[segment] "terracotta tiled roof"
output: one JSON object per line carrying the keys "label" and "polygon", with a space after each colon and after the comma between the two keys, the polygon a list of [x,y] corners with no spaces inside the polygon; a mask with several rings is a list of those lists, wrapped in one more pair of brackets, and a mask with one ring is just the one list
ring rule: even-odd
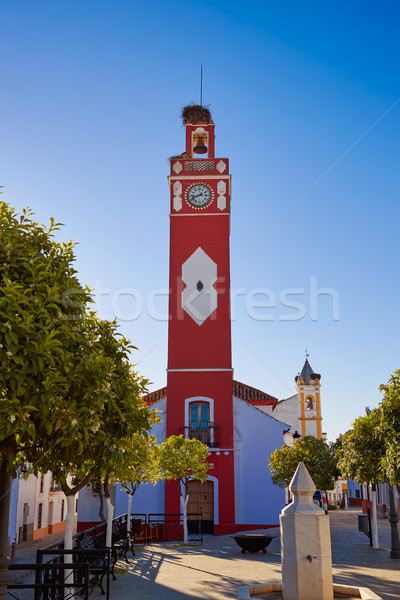
{"label": "terracotta tiled roof", "polygon": [[[254,405],[277,405],[278,399],[260,390],[242,383],[234,380],[233,383],[233,395]],[[150,393],[143,397],[143,400],[149,405],[150,405],[167,396],[167,386]]]}
{"label": "terracotta tiled roof", "polygon": [[255,405],[277,405],[278,399],[260,390],[234,380],[233,383],[233,394],[237,397]]}
{"label": "terracotta tiled roof", "polygon": [[160,389],[155,391],[148,394],[142,398],[146,403],[146,404],[150,405],[167,396],[167,387],[164,387]]}

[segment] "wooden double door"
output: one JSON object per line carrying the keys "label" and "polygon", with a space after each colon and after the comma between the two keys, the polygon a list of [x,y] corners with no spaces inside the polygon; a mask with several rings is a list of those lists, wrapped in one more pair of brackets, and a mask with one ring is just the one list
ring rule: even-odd
{"label": "wooden double door", "polygon": [[[202,514],[202,532],[206,534],[214,534],[214,489],[213,482],[207,481],[203,483],[195,480],[189,482],[189,498],[187,510],[188,515],[192,513]],[[188,516],[188,527],[191,528],[190,521],[194,521],[192,527],[195,527],[196,517],[192,517]]]}

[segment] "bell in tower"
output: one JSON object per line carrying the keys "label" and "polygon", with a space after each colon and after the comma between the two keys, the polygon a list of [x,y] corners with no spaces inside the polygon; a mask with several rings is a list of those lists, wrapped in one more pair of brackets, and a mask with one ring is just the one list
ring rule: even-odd
{"label": "bell in tower", "polygon": [[[204,137],[208,135],[205,133],[203,134],[195,133],[193,137],[193,141],[194,143],[196,140],[196,144],[193,148],[193,153],[198,154],[205,154],[208,152],[208,148],[204,142]],[[207,136],[206,139],[207,141]]]}
{"label": "bell in tower", "polygon": [[209,109],[200,105],[185,106],[182,112],[182,116],[183,122],[186,128],[186,151],[190,157],[195,158],[195,155],[207,155],[208,158],[214,158],[214,124]]}

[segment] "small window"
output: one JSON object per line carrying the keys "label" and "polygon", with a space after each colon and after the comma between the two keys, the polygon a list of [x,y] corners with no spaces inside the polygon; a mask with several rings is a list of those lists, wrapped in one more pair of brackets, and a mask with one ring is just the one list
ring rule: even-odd
{"label": "small window", "polygon": [[43,504],[41,503],[39,503],[38,508],[38,515],[37,528],[40,529],[41,529],[42,525],[42,514]]}
{"label": "small window", "polygon": [[198,281],[196,286],[198,291],[200,292],[202,291],[204,286],[203,285],[203,284],[200,280]]}
{"label": "small window", "polygon": [[75,511],[77,514],[78,510],[78,499],[77,497],[75,504]]}
{"label": "small window", "polygon": [[40,485],[39,493],[42,494],[43,494],[44,490],[44,474],[42,473],[40,473],[40,481],[39,485]]}
{"label": "small window", "polygon": [[313,398],[310,396],[306,398],[306,409],[309,410],[313,410],[314,406],[313,405]]}
{"label": "small window", "polygon": [[65,501],[66,500],[62,499],[61,504],[61,521],[64,521],[64,515]]}

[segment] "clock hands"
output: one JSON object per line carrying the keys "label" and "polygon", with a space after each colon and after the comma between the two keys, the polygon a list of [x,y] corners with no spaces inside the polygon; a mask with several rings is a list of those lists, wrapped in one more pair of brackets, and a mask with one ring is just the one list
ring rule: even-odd
{"label": "clock hands", "polygon": [[186,193],[186,198],[189,204],[197,208],[203,208],[208,205],[212,198],[212,192],[210,188],[207,184],[197,184],[189,187]]}

